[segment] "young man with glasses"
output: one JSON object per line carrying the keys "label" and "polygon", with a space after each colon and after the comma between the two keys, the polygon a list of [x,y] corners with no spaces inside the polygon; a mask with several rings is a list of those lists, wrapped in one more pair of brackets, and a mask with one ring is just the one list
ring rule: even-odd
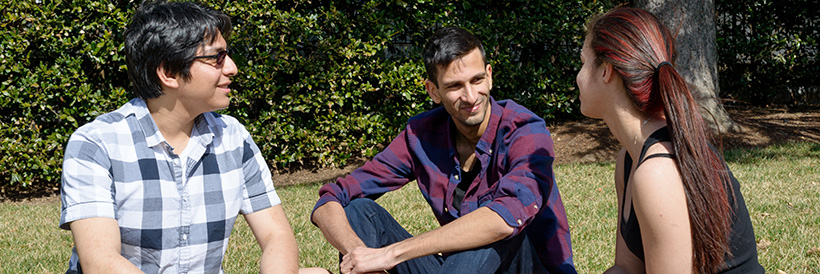
{"label": "young man with glasses", "polygon": [[226,38],[231,32],[230,18],[223,13],[192,2],[144,3],[135,13],[126,31],[125,49],[128,71],[136,97],[117,110],[100,116],[72,134],[65,151],[61,191],[62,205],[60,228],[71,230],[75,244],[67,273],[222,273],[223,259],[237,214],[243,214],[263,252],[260,262],[261,273],[296,273],[299,264],[296,241],[272,182],[270,172],[250,134],[235,118],[212,112],[229,107],[231,78],[237,74],[237,66],[228,54]]}

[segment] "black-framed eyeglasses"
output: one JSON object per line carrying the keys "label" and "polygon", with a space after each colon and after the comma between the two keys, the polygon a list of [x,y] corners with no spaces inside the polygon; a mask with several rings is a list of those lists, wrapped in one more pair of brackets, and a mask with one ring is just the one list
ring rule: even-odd
{"label": "black-framed eyeglasses", "polygon": [[218,54],[213,55],[209,55],[195,56],[194,59],[215,59],[216,61],[216,65],[220,66],[224,64],[225,59],[228,54],[228,50],[223,50],[216,53]]}

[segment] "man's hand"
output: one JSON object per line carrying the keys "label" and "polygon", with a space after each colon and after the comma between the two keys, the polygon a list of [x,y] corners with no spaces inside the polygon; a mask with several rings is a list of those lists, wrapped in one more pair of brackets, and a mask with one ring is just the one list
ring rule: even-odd
{"label": "man's hand", "polygon": [[388,247],[373,249],[375,248],[357,247],[343,257],[342,263],[340,265],[340,270],[343,274],[374,273],[383,273],[388,269],[392,269],[400,262],[393,252],[389,245]]}
{"label": "man's hand", "polygon": [[350,270],[354,273],[382,272],[408,260],[438,253],[453,252],[465,250],[487,245],[503,239],[513,233],[513,228],[507,225],[505,221],[496,213],[488,208],[482,207],[441,227],[387,246],[383,248],[375,249],[360,247],[353,248],[347,255],[343,257],[343,262],[340,268],[344,274],[346,270]]}

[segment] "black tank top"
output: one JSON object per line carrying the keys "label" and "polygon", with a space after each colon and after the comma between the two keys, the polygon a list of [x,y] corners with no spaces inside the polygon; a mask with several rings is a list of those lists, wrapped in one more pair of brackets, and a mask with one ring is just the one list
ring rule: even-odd
{"label": "black tank top", "polygon": [[460,206],[467,191],[469,187],[477,176],[481,168],[476,160],[470,170],[470,171],[462,171],[461,181],[457,186],[454,192],[453,201],[453,207],[460,212],[461,210]]}
{"label": "black tank top", "polygon": [[[729,170],[729,175],[735,199],[733,204],[730,197],[726,196],[733,208],[733,216],[732,231],[730,235],[730,249],[733,255],[725,257],[726,267],[718,273],[766,273],[758,261],[754,232],[745,203],[740,191],[739,183]],[[639,224],[633,206],[631,208],[628,220],[620,218],[621,234],[629,250],[644,262],[645,258]],[[644,143],[638,161],[638,167],[648,159],[659,157],[674,158],[673,154],[662,153],[645,156],[649,147],[656,143],[671,141],[667,127],[663,127],[651,134]],[[627,152],[624,163],[624,192],[626,192],[631,170],[632,162],[631,157]],[[625,203],[623,202],[620,209],[620,216],[624,216],[623,212]]]}

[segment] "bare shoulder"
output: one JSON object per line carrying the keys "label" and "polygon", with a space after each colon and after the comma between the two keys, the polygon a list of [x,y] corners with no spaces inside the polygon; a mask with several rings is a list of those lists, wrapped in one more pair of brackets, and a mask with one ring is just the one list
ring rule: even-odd
{"label": "bare shoulder", "polygon": [[643,161],[634,172],[632,176],[632,183],[634,183],[633,194],[638,198],[659,197],[657,198],[662,199],[669,195],[683,195],[683,188],[681,176],[676,162],[673,158],[665,157],[650,157],[653,155],[673,153],[671,146],[667,141],[653,145],[648,149]]}
{"label": "bare shoulder", "polygon": [[[684,220],[671,220],[681,218],[687,218],[688,212],[685,192],[681,175],[674,159],[666,157],[656,157],[647,159],[636,169],[632,178],[632,197],[635,210],[642,227],[656,225],[670,225]],[[671,153],[668,147],[661,145],[655,145],[648,150],[647,155],[663,153]]]}
{"label": "bare shoulder", "polygon": [[[665,157],[651,157],[654,155],[673,154],[672,145],[668,142],[662,142],[652,145],[647,151],[642,162],[634,172],[633,179],[637,187],[661,187],[665,188],[671,186],[663,182],[668,182],[671,184],[679,184],[681,181],[681,176],[676,162],[673,158]],[[639,159],[632,159],[636,161]]]}
{"label": "bare shoulder", "polygon": [[[654,157],[646,160],[637,168],[634,175],[631,179],[633,208],[641,228],[642,241],[644,247],[646,267],[648,272],[652,269],[669,269],[665,267],[673,266],[679,269],[691,264],[691,252],[692,248],[689,216],[686,196],[681,175],[675,160],[667,157]],[[651,147],[647,153],[649,155],[664,153],[672,153],[669,147],[659,144]]]}

